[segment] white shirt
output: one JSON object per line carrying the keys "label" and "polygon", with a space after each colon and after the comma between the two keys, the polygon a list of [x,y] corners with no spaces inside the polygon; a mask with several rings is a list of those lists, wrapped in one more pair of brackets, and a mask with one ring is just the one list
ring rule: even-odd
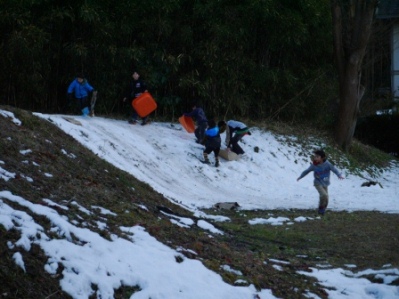
{"label": "white shirt", "polygon": [[229,120],[227,123],[228,126],[233,128],[236,129],[243,129],[248,127],[243,123],[238,121],[233,120]]}

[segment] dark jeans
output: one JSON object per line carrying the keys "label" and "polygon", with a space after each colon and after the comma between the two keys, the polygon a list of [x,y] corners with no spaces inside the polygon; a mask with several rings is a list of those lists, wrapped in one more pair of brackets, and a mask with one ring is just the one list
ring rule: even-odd
{"label": "dark jeans", "polygon": [[88,98],[86,97],[82,97],[84,98],[78,98],[76,99],[78,103],[78,106],[80,110],[86,108],[84,107],[88,107]]}
{"label": "dark jeans", "polygon": [[76,98],[77,102],[78,110],[81,114],[82,112],[82,110],[87,107],[89,110],[90,112],[90,105],[88,99],[88,97],[84,97],[82,98]]}
{"label": "dark jeans", "polygon": [[209,154],[213,152],[214,152],[215,157],[218,157],[220,151],[220,147],[214,148],[216,147],[206,147],[204,151],[204,153]]}
{"label": "dark jeans", "polygon": [[243,154],[245,153],[243,149],[242,149],[238,143],[244,136],[243,134],[235,134],[233,138],[232,137],[230,141],[231,147],[233,152],[237,154]]}
{"label": "dark jeans", "polygon": [[207,122],[200,122],[194,132],[198,143],[201,143],[204,137],[206,128],[207,128],[208,124]]}
{"label": "dark jeans", "polygon": [[[139,117],[139,116],[134,108],[132,108],[132,117],[131,117],[133,121],[137,121]],[[145,123],[147,120],[148,116],[141,118],[143,123]]]}

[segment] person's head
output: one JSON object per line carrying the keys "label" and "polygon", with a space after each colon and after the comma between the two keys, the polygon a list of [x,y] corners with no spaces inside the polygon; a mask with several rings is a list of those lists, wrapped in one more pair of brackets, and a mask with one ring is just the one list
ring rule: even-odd
{"label": "person's head", "polygon": [[84,81],[85,77],[83,73],[78,73],[76,77],[77,81],[80,83],[82,83]]}
{"label": "person's head", "polygon": [[198,108],[201,108],[201,104],[200,100],[194,100],[191,105],[192,109],[194,110]]}
{"label": "person's head", "polygon": [[222,120],[218,122],[219,132],[222,133],[226,130],[226,122]]}
{"label": "person's head", "polygon": [[314,162],[324,162],[326,159],[326,155],[324,151],[322,150],[316,150],[312,153],[314,154],[313,159]]}
{"label": "person's head", "polygon": [[133,70],[132,77],[134,80],[138,80],[140,76],[140,75],[137,70]]}

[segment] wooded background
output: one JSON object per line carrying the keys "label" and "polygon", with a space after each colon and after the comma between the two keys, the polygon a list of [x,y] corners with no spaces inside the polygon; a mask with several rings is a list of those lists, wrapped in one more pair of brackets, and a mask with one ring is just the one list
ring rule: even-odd
{"label": "wooded background", "polygon": [[[44,113],[63,113],[67,99],[66,89],[77,73],[83,71],[90,84],[100,93],[96,111],[99,115],[124,113],[122,99],[133,69],[138,69],[158,104],[157,116],[174,120],[184,111],[189,111],[192,101],[200,101],[209,118],[280,119],[293,122],[310,121],[321,126],[331,126],[334,122],[338,97],[338,82],[333,63],[332,33],[330,0],[161,0],[121,0],[117,1],[105,0],[68,1],[58,0],[0,0],[0,68],[0,103]],[[376,26],[366,57],[365,86],[372,86],[366,92],[366,98],[374,99],[375,92],[382,87],[389,86],[389,40],[383,26]]]}

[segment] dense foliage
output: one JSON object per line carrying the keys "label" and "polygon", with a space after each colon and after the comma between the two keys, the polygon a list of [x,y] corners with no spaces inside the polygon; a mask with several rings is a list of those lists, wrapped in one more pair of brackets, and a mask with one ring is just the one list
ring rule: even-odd
{"label": "dense foliage", "polygon": [[133,68],[138,67],[159,105],[158,116],[173,118],[190,107],[192,101],[200,100],[209,116],[226,117],[267,118],[293,120],[321,117],[316,111],[323,111],[337,93],[331,65],[331,21],[329,0],[254,0],[226,1],[180,0],[148,1],[126,0],[115,1],[105,0],[68,1],[54,0],[2,0],[0,10],[0,30],[2,38],[0,45],[0,67],[4,70],[0,75],[0,103],[36,111],[51,112],[62,112],[66,102],[66,88],[77,72],[83,71],[92,85],[99,91],[98,112],[103,114],[120,113],[123,109],[121,100]]}

